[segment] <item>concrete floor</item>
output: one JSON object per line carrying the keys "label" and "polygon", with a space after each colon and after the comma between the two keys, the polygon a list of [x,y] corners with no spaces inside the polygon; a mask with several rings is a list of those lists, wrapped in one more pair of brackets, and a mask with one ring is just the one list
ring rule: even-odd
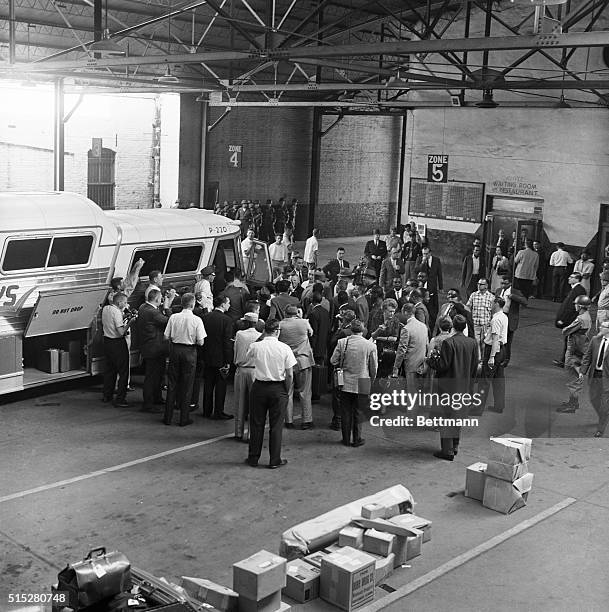
{"label": "concrete floor", "polygon": [[[200,419],[189,428],[163,427],[158,416],[138,412],[139,406],[122,410],[100,403],[100,382],[65,386],[48,393],[2,399],[0,441],[0,610],[8,609],[7,593],[47,591],[60,569],[96,545],[123,551],[135,565],[173,580],[185,575],[204,577],[231,586],[231,564],[263,548],[275,552],[283,529],[352,500],[397,483],[405,484],[415,497],[417,513],[433,521],[433,540],[423,546],[423,554],[385,580],[389,588],[398,589],[568,498],[576,500],[571,505],[394,602],[377,608],[391,610],[607,610],[609,591],[605,576],[609,560],[609,442],[591,437],[595,429],[594,414],[587,401],[576,415],[556,415],[554,406],[565,397],[564,372],[550,365],[562,343],[553,323],[555,303],[534,300],[522,315],[507,376],[508,409],[504,415],[484,414],[478,429],[465,430],[459,456],[452,464],[433,458],[439,435],[431,431],[384,430],[365,425],[366,446],[352,450],[338,444],[339,435],[325,428],[331,418],[328,397],[314,407],[317,429],[284,431],[284,454],[290,463],[280,471],[254,470],[243,465],[247,447],[230,439],[233,424]],[[531,469],[536,475],[528,506],[509,516],[500,515],[463,496],[465,466],[486,456],[489,436],[507,432],[534,437]],[[314,610],[336,609],[319,600],[293,609]],[[363,239],[340,240],[350,251],[361,250]],[[334,240],[322,244],[322,260],[338,242]],[[139,387],[129,398],[136,402],[141,397]],[[234,410],[230,394],[226,410]],[[377,588],[377,598],[387,593]]]}

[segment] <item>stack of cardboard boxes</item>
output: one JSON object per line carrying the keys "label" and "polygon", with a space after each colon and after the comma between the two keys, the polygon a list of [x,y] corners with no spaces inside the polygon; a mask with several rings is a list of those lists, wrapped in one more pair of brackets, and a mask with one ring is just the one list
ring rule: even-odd
{"label": "stack of cardboard boxes", "polygon": [[233,591],[238,594],[238,612],[287,612],[292,608],[281,601],[281,591],[286,585],[286,576],[287,564],[286,559],[270,552],[263,550],[233,565]]}
{"label": "stack of cardboard boxes", "polygon": [[491,438],[490,443],[488,463],[479,462],[471,465],[466,469],[466,477],[465,496],[481,501],[485,507],[508,514],[524,506],[532,486],[533,474],[529,472],[528,462],[531,456],[531,440],[527,438]]}

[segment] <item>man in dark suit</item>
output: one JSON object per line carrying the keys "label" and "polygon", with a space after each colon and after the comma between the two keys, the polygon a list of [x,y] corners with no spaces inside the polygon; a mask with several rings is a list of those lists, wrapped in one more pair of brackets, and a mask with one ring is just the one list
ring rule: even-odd
{"label": "man in dark suit", "polygon": [[344,259],[345,251],[344,247],[338,247],[336,254],[336,258],[329,261],[322,269],[334,285],[337,282],[339,274],[350,271],[350,265],[348,261]]}
{"label": "man in dark suit", "polygon": [[431,254],[431,250],[429,246],[422,247],[422,254],[418,259],[415,268],[419,279],[419,274],[424,273],[426,277],[424,281],[423,288],[428,289],[430,296],[429,311],[432,321],[436,319],[439,307],[438,293],[443,287],[442,266],[440,260]]}
{"label": "man in dark suit", "polygon": [[[508,257],[508,253],[510,244],[509,243],[509,239],[507,238],[503,229],[499,229],[498,233],[498,237],[495,246],[500,248],[503,256]],[[494,253],[494,248],[493,251]]]}
{"label": "man in dark suit", "polygon": [[461,284],[466,290],[467,298],[472,293],[477,290],[477,283],[480,278],[485,278],[485,264],[483,254],[482,256],[480,246],[477,245],[473,247],[472,254],[466,256],[463,261],[462,265],[461,280]]}
{"label": "man in dark suit", "polygon": [[364,256],[368,258],[371,266],[375,269],[378,278],[382,263],[387,255],[387,249],[386,242],[380,239],[380,231],[378,228],[373,231],[373,239],[368,241],[365,246],[364,252]]}
{"label": "man in dark suit", "polygon": [[[582,275],[576,272],[572,272],[568,278],[568,282],[571,288],[569,292],[562,302],[556,315],[555,327],[562,329],[571,324],[577,315],[575,307],[575,298],[581,295],[586,295],[586,291],[581,283]],[[564,367],[564,358],[566,351],[567,338],[565,335],[563,345],[563,349],[560,360],[554,360],[553,364],[560,368]]]}
{"label": "man in dark suit", "polygon": [[545,284],[547,275],[548,263],[548,259],[546,254],[539,241],[533,241],[533,249],[538,255],[538,266],[536,276],[537,284],[535,288],[535,297],[543,299],[545,291]]}
{"label": "man in dark suit", "polygon": [[393,299],[397,302],[398,306],[398,310],[401,311],[402,306],[408,301],[408,296],[402,285],[402,281],[401,277],[394,277],[392,281],[392,286],[391,290],[387,292],[386,297]]}
{"label": "man in dark suit", "polygon": [[[162,298],[160,289],[151,289],[148,293],[148,299],[139,307],[136,325],[141,355],[145,366],[145,375],[143,389],[143,403],[142,412],[162,412],[162,408],[157,407],[164,404],[162,396],[162,386],[165,374],[166,358],[169,352],[169,346],[163,335],[169,318],[160,312]],[[165,301],[165,310],[170,313],[170,296]]]}
{"label": "man in dark suit", "polygon": [[207,336],[203,349],[204,370],[203,375],[204,384],[203,399],[203,415],[208,418],[217,419],[232,419],[233,415],[225,414],[224,405],[227,387],[226,380],[232,359],[233,351],[231,340],[233,324],[231,319],[226,314],[230,306],[230,299],[225,296],[218,296],[214,298],[214,309],[203,318],[205,328]]}
{"label": "man in dark suit", "polygon": [[503,310],[508,316],[508,326],[507,343],[505,349],[505,358],[503,364],[504,368],[508,366],[511,356],[511,347],[514,334],[518,327],[519,323],[519,314],[521,305],[526,306],[528,302],[527,298],[517,289],[513,287],[509,276],[502,276],[501,288],[496,290],[495,295],[504,299],[506,303]]}
{"label": "man in dark suit", "polygon": [[[459,394],[472,393],[478,365],[478,349],[476,341],[472,338],[467,337],[463,334],[466,324],[465,318],[460,315],[455,315],[453,322],[454,335],[448,338],[442,343],[439,354],[433,361],[433,365],[438,377],[438,389],[440,393]],[[452,461],[457,453],[460,439],[460,427],[440,427],[441,451],[434,453],[434,457]],[[446,418],[458,418],[467,416],[467,406],[459,407],[459,411],[451,406],[442,406],[440,408]]]}
{"label": "man in dark suit", "polygon": [[392,280],[397,277],[402,278],[405,272],[404,264],[400,257],[400,251],[397,249],[393,249],[389,256],[382,262],[379,279],[379,284],[386,294],[392,289]]}
{"label": "man in dark suit", "polygon": [[609,418],[609,321],[605,321],[600,324],[599,333],[590,342],[582,360],[578,378],[583,379],[587,373],[589,380],[589,395],[591,403],[599,418],[599,422],[594,437],[603,437]]}

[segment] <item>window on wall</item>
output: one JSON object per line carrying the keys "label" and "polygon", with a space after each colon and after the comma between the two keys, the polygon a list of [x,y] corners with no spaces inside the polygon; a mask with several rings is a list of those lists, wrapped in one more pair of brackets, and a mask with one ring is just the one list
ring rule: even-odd
{"label": "window on wall", "polygon": [[115,173],[115,159],[116,153],[110,149],[101,147],[88,150],[88,177],[87,196],[105,210],[110,210],[114,209]]}

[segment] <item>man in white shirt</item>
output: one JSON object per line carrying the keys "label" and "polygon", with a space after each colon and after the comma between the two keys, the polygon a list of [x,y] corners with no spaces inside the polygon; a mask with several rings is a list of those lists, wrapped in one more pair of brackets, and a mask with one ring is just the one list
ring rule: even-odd
{"label": "man in white shirt", "polygon": [[319,229],[313,229],[312,236],[307,239],[305,244],[304,257],[304,262],[311,268],[315,269],[317,266],[317,257],[319,245],[318,246]]}
{"label": "man in white shirt", "polygon": [[495,297],[492,309],[492,316],[484,337],[484,348],[482,366],[483,379],[480,384],[479,390],[483,395],[483,403],[487,400],[490,383],[492,383],[494,402],[494,406],[487,406],[487,410],[499,413],[503,412],[505,405],[505,376],[504,371],[505,351],[508,333],[508,318],[503,310],[505,306],[505,300],[500,297]]}
{"label": "man in white shirt", "polygon": [[282,431],[289,390],[293,383],[293,368],[297,363],[292,351],[287,345],[279,341],[279,322],[273,319],[266,322],[264,336],[259,341],[252,343],[246,355],[246,359],[251,359],[254,365],[255,377],[251,393],[250,429],[249,452],[245,463],[252,467],[257,467],[262,450],[267,412],[269,417],[269,449],[270,459],[269,468],[274,469],[287,464],[287,460],[281,458]]}
{"label": "man in white shirt", "polygon": [[197,356],[196,345],[202,346],[207,335],[201,318],[193,314],[195,296],[191,293],[185,293],[181,298],[182,311],[171,316],[168,321],[164,336],[170,343],[168,374],[168,385],[164,419],[164,424],[171,425],[174,408],[178,408],[180,412],[179,426],[186,426],[194,423],[189,417],[189,410],[196,367]]}
{"label": "man in white shirt", "polygon": [[590,294],[590,279],[594,269],[594,262],[590,260],[590,256],[589,252],[585,250],[581,252],[580,258],[575,263],[573,271],[581,274],[582,276],[581,284],[585,288],[588,295]]}
{"label": "man in white shirt", "polygon": [[111,402],[118,376],[118,386],[114,405],[118,407],[128,407],[126,400],[129,370],[129,352],[126,337],[129,326],[124,324],[123,312],[127,306],[127,296],[123,293],[115,293],[112,304],[105,306],[102,311],[102,322],[105,364],[102,402]]}
{"label": "man in white shirt", "polygon": [[215,265],[209,265],[202,269],[201,268],[199,279],[195,285],[194,290],[195,295],[201,293],[201,298],[199,302],[200,307],[207,312],[211,312],[213,309],[213,299],[212,284],[215,278]]}
{"label": "man in white shirt", "polygon": [[148,298],[149,290],[154,289],[161,290],[163,281],[162,271],[158,270],[154,270],[149,273],[149,284],[145,291],[144,297],[147,302]]}
{"label": "man in white shirt", "polygon": [[275,242],[269,246],[269,254],[273,271],[273,279],[281,273],[281,269],[288,263],[288,248],[282,241],[282,234],[277,234],[275,238]]}
{"label": "man in white shirt", "polygon": [[243,326],[246,328],[236,332],[234,347],[234,361],[236,368],[234,379],[234,395],[237,406],[235,418],[235,439],[240,441],[244,439],[244,419],[249,413],[249,398],[255,375],[254,363],[252,359],[246,357],[249,348],[262,334],[255,328],[258,321],[258,314],[254,312],[247,312],[243,318]]}
{"label": "man in white shirt", "polygon": [[554,302],[561,302],[566,292],[567,278],[567,267],[574,262],[571,256],[564,248],[564,243],[558,242],[556,251],[551,254],[549,265],[553,268],[552,275],[552,296]]}

